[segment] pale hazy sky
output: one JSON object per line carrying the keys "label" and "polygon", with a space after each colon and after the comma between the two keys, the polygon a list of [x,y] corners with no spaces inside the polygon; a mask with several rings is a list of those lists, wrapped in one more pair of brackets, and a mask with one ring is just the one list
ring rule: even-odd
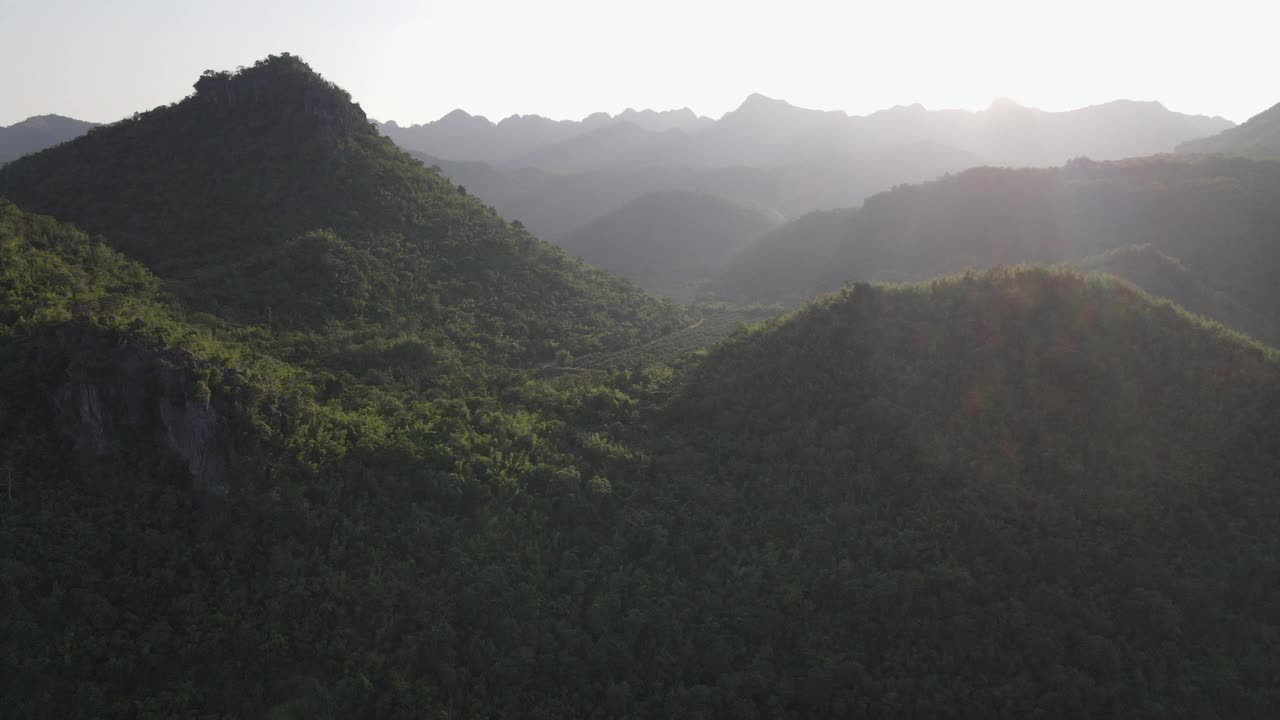
{"label": "pale hazy sky", "polygon": [[45,112],[107,122],[184,97],[204,69],[232,69],[273,52],[290,51],[351,92],[371,117],[408,123],[432,120],[457,106],[496,120],[516,112],[577,119],[599,109],[615,113],[627,107],[665,109],[685,106],[716,118],[756,91],[803,106],[861,114],[898,104],[979,109],[998,96],[1050,110],[1064,110],[1118,98],[1161,101],[1173,110],[1224,116],[1238,122],[1280,101],[1280,84],[1275,81],[1280,0],[1070,0],[883,0],[879,2],[712,0],[377,0],[363,3],[327,0],[0,0],[0,126]]}

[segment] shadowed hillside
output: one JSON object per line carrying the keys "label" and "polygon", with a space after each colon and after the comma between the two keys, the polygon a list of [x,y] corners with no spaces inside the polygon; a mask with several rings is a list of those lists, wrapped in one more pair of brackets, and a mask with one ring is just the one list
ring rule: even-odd
{"label": "shadowed hillside", "polygon": [[561,247],[594,265],[630,278],[644,288],[661,293],[689,294],[692,285],[716,271],[738,251],[783,221],[780,215],[708,194],[668,192],[645,195],[607,215],[589,223],[560,242]]}
{"label": "shadowed hillside", "polygon": [[655,337],[685,323],[679,313],[615,278],[585,266],[507,222],[380,136],[349,97],[292,56],[279,56],[235,74],[209,72],[196,83],[196,92],[185,100],[100,129],[71,143],[8,165],[0,173],[0,192],[26,208],[78,223],[172,281],[192,307],[245,322],[311,331],[334,322],[358,335],[367,324],[419,337],[428,345],[461,348],[520,363],[552,356],[559,345],[582,353]]}
{"label": "shadowed hillside", "polygon": [[[703,618],[686,633],[691,646],[716,648],[712,667],[806,667],[805,681],[783,705],[802,708],[798,716],[1030,717],[1039,714],[1217,717],[1265,715],[1278,696],[1269,678],[1280,630],[1280,527],[1275,489],[1280,472],[1280,369],[1274,354],[1103,277],[1036,270],[999,270],[898,288],[858,285],[725,343],[690,371],[666,411],[654,473],[663,489],[647,510],[673,533],[664,540],[690,598],[673,615]],[[698,607],[693,597],[735,597],[723,611]]]}
{"label": "shadowed hillside", "polygon": [[[765,302],[800,299],[857,280],[907,281],[999,264],[1072,262],[1127,245],[1146,244],[1178,262],[1212,292],[1226,294],[1260,321],[1240,328],[1275,342],[1278,322],[1274,277],[1280,270],[1280,246],[1273,241],[1274,230],[1280,223],[1280,164],[1221,158],[1186,161],[1167,156],[1110,163],[1076,162],[1054,169],[979,168],[930,183],[901,187],[868,199],[860,210],[837,216],[802,218],[761,239],[732,262],[711,286],[725,296]],[[1223,322],[1235,322],[1240,318],[1223,316]]]}
{"label": "shadowed hillside", "polygon": [[1178,152],[1189,154],[1216,154],[1240,156],[1261,159],[1280,160],[1280,103],[1251,118],[1242,125],[1224,130],[1217,135],[1188,141],[1178,146]]}

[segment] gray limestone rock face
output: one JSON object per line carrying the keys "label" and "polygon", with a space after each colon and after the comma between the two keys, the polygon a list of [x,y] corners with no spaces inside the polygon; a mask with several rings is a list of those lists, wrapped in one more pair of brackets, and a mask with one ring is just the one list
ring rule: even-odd
{"label": "gray limestone rock face", "polygon": [[83,323],[72,322],[57,333],[58,344],[73,359],[68,365],[65,382],[56,390],[54,402],[63,430],[72,440],[76,451],[94,459],[108,457],[124,443],[152,444],[178,456],[186,464],[197,492],[222,493],[244,463],[243,455],[236,450],[233,427],[239,420],[229,416],[212,401],[206,379],[212,373],[225,374],[229,371],[204,364],[186,352],[153,348],[141,343],[125,342],[105,350],[93,330]]}

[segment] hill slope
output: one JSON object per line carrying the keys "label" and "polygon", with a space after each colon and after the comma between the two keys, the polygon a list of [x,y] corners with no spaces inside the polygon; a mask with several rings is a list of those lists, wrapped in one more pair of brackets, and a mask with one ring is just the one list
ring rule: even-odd
{"label": "hill slope", "polygon": [[560,246],[590,263],[632,279],[641,286],[655,292],[672,292],[701,280],[718,269],[740,249],[782,222],[780,215],[709,194],[678,192],[647,194],[610,213],[589,223],[563,240]]}
{"label": "hill slope", "polygon": [[1239,126],[1227,129],[1216,135],[1183,143],[1176,148],[1181,153],[1188,153],[1233,155],[1261,159],[1280,160],[1280,103],[1255,116]]}
{"label": "hill slope", "polygon": [[801,702],[807,716],[1030,717],[1040,714],[1217,717],[1263,715],[1278,696],[1267,669],[1278,663],[1280,532],[1278,495],[1280,370],[1276,356],[1111,280],[1043,270],[1003,270],[899,288],[859,285],[726,343],[690,372],[665,415],[655,471],[671,497],[648,511],[681,528],[669,541],[695,596],[736,598],[688,637],[695,646],[720,646],[724,669],[763,663],[810,668]]}
{"label": "hill slope", "polygon": [[[161,280],[96,240],[48,218],[28,215],[0,200],[0,573],[6,580],[0,603],[0,688],[7,717],[273,716],[280,717],[419,717],[426,711],[566,716],[604,696],[605,689],[580,677],[575,701],[542,694],[556,679],[527,675],[522,660],[500,671],[491,652],[582,655],[581,634],[548,645],[516,639],[497,607],[525,603],[524,627],[533,634],[576,624],[578,593],[545,576],[565,551],[605,568],[599,519],[610,499],[587,484],[607,467],[589,458],[609,445],[567,424],[565,416],[606,426],[619,394],[593,388],[559,389],[493,371],[486,384],[459,381],[435,396],[385,380],[371,346],[360,353],[371,376],[304,368],[275,359],[256,331],[242,342],[219,340],[166,299]],[[433,363],[419,345],[391,336],[382,348],[407,366]],[[425,623],[431,637],[379,630],[387,622]],[[543,595],[560,608],[533,609]]]}
{"label": "hill slope", "polygon": [[144,269],[74,230],[0,204],[0,436],[7,486],[0,507],[0,556],[6,582],[0,624],[1,689],[12,717],[236,716],[257,717],[585,716],[604,707],[611,716],[768,717],[1071,715],[1262,717],[1280,700],[1272,676],[1280,646],[1279,370],[1275,356],[1111,281],[1043,271],[996,272],[896,290],[861,286],[733,339],[673,377],[670,368],[617,374],[612,386],[511,378],[434,397],[286,365],[250,348],[221,344],[187,323]]}
{"label": "hill slope", "polygon": [[760,240],[732,262],[715,285],[726,296],[768,302],[802,298],[856,280],[908,281],[999,264],[1070,262],[1126,245],[1147,244],[1184,265],[1206,288],[1226,294],[1261,318],[1263,325],[1240,328],[1275,341],[1280,318],[1276,313],[1275,278],[1280,270],[1280,248],[1271,238],[1280,216],[1280,164],[1218,158],[1184,161],[1160,157],[1111,163],[1078,162],[1059,169],[976,169],[934,182],[900,188],[869,198],[860,210],[824,220],[801,219]]}
{"label": "hill slope", "polygon": [[241,321],[312,330],[333,323],[352,328],[368,323],[421,335],[431,344],[452,344],[518,363],[551,356],[557,345],[584,352],[653,337],[684,323],[677,311],[613,277],[585,266],[508,223],[381,137],[346,93],[323,80],[301,61],[288,55],[268,59],[236,74],[209,73],[197,82],[195,94],[176,104],[136,116],[0,170],[0,192],[32,211],[51,214],[106,236],[111,243],[175,284],[192,307]]}
{"label": "hill slope", "polygon": [[82,135],[97,125],[96,124],[56,115],[46,115],[33,117],[7,127],[0,127],[0,166],[20,157],[58,144]]}

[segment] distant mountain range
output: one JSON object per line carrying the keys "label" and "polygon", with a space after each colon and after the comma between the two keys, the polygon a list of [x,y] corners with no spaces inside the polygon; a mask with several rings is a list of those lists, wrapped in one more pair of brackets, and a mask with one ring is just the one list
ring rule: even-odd
{"label": "distant mountain range", "polygon": [[512,116],[497,123],[457,110],[430,124],[402,127],[392,122],[378,125],[382,132],[511,219],[519,219],[538,236],[556,242],[651,192],[706,192],[793,218],[808,212],[856,206],[867,197],[901,184],[920,182],[981,165],[1024,166],[1059,165],[1079,156],[1105,160],[1170,152],[1180,143],[1233,128],[1226,119],[1176,113],[1155,102],[1118,101],[1067,112],[1044,112],[1003,100],[982,111],[928,110],[919,105],[901,106],[863,116],[802,108],[755,93],[717,121],[698,116],[687,109],[665,112],[629,110],[615,117],[599,112],[579,121],[555,121],[534,115]]}
{"label": "distant mountain range", "polygon": [[752,302],[795,302],[855,281],[907,282],[998,265],[1069,263],[1122,275],[1151,292],[1272,343],[1280,342],[1280,329],[1275,278],[1280,271],[1280,247],[1274,242],[1275,228],[1280,227],[1280,163],[1233,158],[1164,156],[1103,163],[1078,161],[1058,169],[977,168],[932,182],[902,187],[869,198],[859,209],[806,215],[767,234],[736,256],[710,285],[720,297]]}
{"label": "distant mountain range", "polygon": [[505,163],[515,160],[537,149],[611,126],[630,126],[647,133],[661,133],[671,130],[694,131],[715,123],[709,118],[697,116],[687,108],[669,111],[638,110],[628,109],[615,117],[603,112],[594,113],[581,121],[558,121],[535,115],[513,115],[495,123],[482,116],[474,116],[460,109],[451,112],[434,122],[403,127],[394,122],[376,123],[381,131],[403,147],[447,159]]}
{"label": "distant mountain range", "polygon": [[512,116],[496,124],[458,109],[431,123],[404,128],[394,123],[379,124],[383,132],[404,147],[448,160],[478,161],[514,167],[534,167],[556,172],[578,172],[650,165],[721,167],[744,165],[770,166],[890,147],[927,143],[975,155],[981,163],[1020,166],[1055,165],[1078,156],[1107,160],[1172,151],[1179,143],[1212,135],[1234,126],[1223,118],[1172,112],[1157,102],[1116,101],[1065,112],[1046,112],[999,99],[984,111],[928,110],[919,105],[901,106],[862,116],[802,108],[755,93],[734,110],[714,121],[684,109],[664,113],[629,110],[615,117],[600,112],[580,121],[555,121],[533,115]]}
{"label": "distant mountain range", "polygon": [[[709,268],[780,217],[724,198],[756,195],[790,208],[856,193],[905,171],[927,173],[931,157],[976,158],[941,141],[849,147],[809,158],[795,144],[846,122],[837,114],[801,115],[761,97],[751,103],[792,138],[749,148],[777,165],[705,165],[758,131],[739,116],[696,130],[602,125],[599,137],[710,137],[684,166],[626,166],[569,174],[473,162],[437,162],[476,179],[459,188],[378,133],[351,95],[286,54],[231,72],[205,72],[189,96],[0,167],[0,690],[6,718],[228,718],[1271,718],[1280,702],[1280,353],[1135,287],[1265,336],[1280,317],[1280,161],[1172,156],[1038,168],[982,168],[873,195],[859,208],[805,215],[766,234],[721,276],[739,295],[840,289],[757,326],[763,308],[679,307],[566,255],[475,198],[505,187],[531,213],[554,201],[561,216],[622,204],[562,241],[617,267]],[[867,284],[1025,261],[1078,267],[997,268],[898,286]],[[595,141],[518,150],[567,162]]]}
{"label": "distant mountain range", "polygon": [[96,126],[96,124],[58,115],[44,115],[32,117],[7,127],[0,127],[0,166],[24,155],[56,145],[79,136]]}

